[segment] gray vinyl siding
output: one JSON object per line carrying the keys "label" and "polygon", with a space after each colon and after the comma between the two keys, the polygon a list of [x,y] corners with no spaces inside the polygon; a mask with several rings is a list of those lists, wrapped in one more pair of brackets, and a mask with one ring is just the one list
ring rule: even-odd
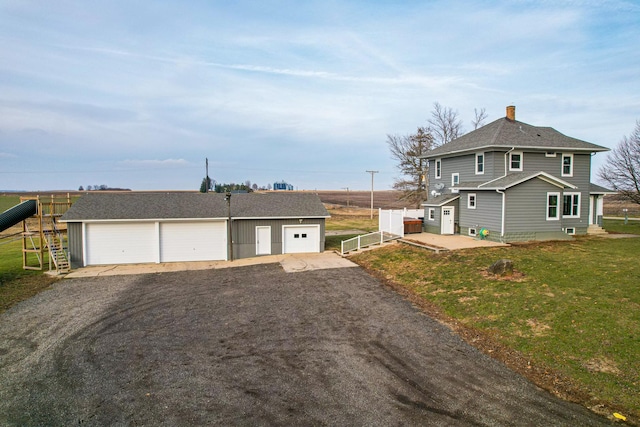
{"label": "gray vinyl siding", "polygon": [[[506,190],[506,217],[505,224],[506,232],[562,232],[562,222],[559,220],[546,220],[547,198],[547,192],[560,192],[560,202],[562,199],[562,189],[559,188],[540,179],[532,179]],[[559,205],[560,214],[563,208]]]}
{"label": "gray vinyl siding", "polygon": [[[424,213],[423,227],[424,231],[429,233],[436,234],[441,234],[441,225],[442,207],[454,207],[454,223],[459,226],[460,220],[460,216],[459,199],[456,199],[441,206],[425,206]],[[435,215],[434,220],[430,221],[428,218],[428,212],[430,208],[434,208]]]}
{"label": "gray vinyl siding", "polygon": [[504,154],[499,152],[485,152],[485,171],[484,175],[477,175],[478,179],[476,181],[482,180],[487,181],[500,177],[504,175]]}
{"label": "gray vinyl siding", "polygon": [[[499,238],[501,231],[502,203],[502,195],[494,191],[479,191],[475,192],[471,191],[467,192],[461,192],[459,213],[460,215],[459,221],[461,234],[468,234],[468,228],[474,228],[479,229],[484,227],[490,231],[490,237]],[[468,193],[476,193],[476,209],[468,209]]]}
{"label": "gray vinyl siding", "polygon": [[256,226],[271,226],[271,254],[282,254],[283,241],[282,243],[283,234],[282,229],[283,225],[303,225],[320,224],[320,252],[324,251],[325,243],[325,218],[319,218],[317,219],[303,219],[302,224],[298,219],[260,220],[233,220],[233,227],[232,232],[234,259],[247,258],[256,256]]}
{"label": "gray vinyl siding", "polygon": [[70,263],[72,269],[81,268],[83,265],[83,254],[82,227],[82,223],[74,222],[67,223],[68,237],[68,247]]}

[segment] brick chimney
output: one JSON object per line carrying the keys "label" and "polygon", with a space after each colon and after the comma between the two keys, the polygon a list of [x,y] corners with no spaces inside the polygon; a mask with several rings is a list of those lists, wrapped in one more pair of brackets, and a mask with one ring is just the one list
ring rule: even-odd
{"label": "brick chimney", "polygon": [[506,118],[512,121],[515,121],[515,106],[507,106],[506,109]]}

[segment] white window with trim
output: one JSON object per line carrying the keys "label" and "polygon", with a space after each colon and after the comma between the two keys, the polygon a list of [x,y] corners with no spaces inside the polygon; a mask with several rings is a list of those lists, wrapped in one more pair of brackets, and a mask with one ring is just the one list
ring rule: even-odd
{"label": "white window with trim", "polygon": [[562,167],[561,176],[566,177],[572,177],[573,175],[573,154],[563,154],[562,157]]}
{"label": "white window with trim", "polygon": [[475,228],[469,228],[468,232],[469,236],[474,237],[478,236],[477,235],[477,229]]}
{"label": "white window with trim", "polygon": [[435,162],[435,178],[437,179],[441,179],[442,169],[441,159],[436,159]]}
{"label": "white window with trim", "polygon": [[512,171],[523,171],[523,153],[514,151],[509,153],[509,170]]}
{"label": "white window with trim", "polygon": [[549,220],[559,220],[559,214],[560,208],[559,204],[560,200],[560,192],[547,192],[546,219]]}
{"label": "white window with trim", "polygon": [[563,217],[568,218],[580,218],[580,193],[569,193],[565,192],[563,195]]}
{"label": "white window with trim", "polygon": [[476,203],[477,199],[476,197],[476,193],[469,193],[467,198],[468,204],[468,209],[476,209]]}
{"label": "white window with trim", "polygon": [[435,221],[435,208],[428,208],[428,220],[431,221]]}
{"label": "white window with trim", "polygon": [[460,182],[459,173],[452,173],[451,178],[451,186],[455,186],[459,185]]}
{"label": "white window with trim", "polygon": [[480,175],[484,174],[484,165],[485,157],[484,153],[476,153],[475,158],[475,173],[476,175]]}

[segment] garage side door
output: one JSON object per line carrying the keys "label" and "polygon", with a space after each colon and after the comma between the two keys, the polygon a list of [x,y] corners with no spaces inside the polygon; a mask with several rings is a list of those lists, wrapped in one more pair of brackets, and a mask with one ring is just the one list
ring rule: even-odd
{"label": "garage side door", "polygon": [[319,225],[313,225],[309,226],[283,226],[283,253],[300,253],[319,252],[319,239],[320,229]]}
{"label": "garage side door", "polygon": [[226,224],[222,222],[169,222],[160,224],[160,262],[195,261],[226,260],[227,255]]}
{"label": "garage side door", "polygon": [[87,265],[144,263],[156,261],[155,234],[155,223],[92,223],[86,225],[86,241]]}

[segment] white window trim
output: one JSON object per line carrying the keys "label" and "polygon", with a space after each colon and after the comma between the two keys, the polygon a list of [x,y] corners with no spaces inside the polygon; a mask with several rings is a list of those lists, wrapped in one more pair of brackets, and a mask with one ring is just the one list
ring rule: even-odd
{"label": "white window trim", "polygon": [[564,196],[571,196],[571,212],[573,212],[573,201],[575,196],[577,196],[577,214],[575,215],[572,213],[568,215],[564,215],[564,212],[563,214],[563,218],[578,218],[580,217],[581,207],[581,193],[579,192],[565,192],[562,199],[563,203],[563,213],[564,211]]}
{"label": "white window trim", "polygon": [[435,179],[441,179],[442,175],[442,163],[441,159],[435,159]]}
{"label": "white window trim", "polygon": [[[524,156],[522,151],[513,151],[509,153],[509,163],[508,168],[509,166],[509,171],[523,171]],[[512,156],[515,155],[519,155],[520,157],[520,167],[518,168],[512,168]]]}
{"label": "white window trim", "polygon": [[574,227],[569,227],[565,229],[566,234],[570,235],[574,235],[576,234],[575,229]]}
{"label": "white window trim", "polygon": [[[562,208],[561,203],[562,198],[561,197],[560,192],[547,192],[546,195],[546,211],[545,215],[547,221],[552,221],[559,220],[560,218],[560,212]],[[557,198],[555,199],[557,200],[556,207],[556,216],[554,217],[550,217],[549,214],[549,208],[552,206],[549,204],[549,200],[550,196],[554,196],[554,194]]]}
{"label": "white window trim", "polygon": [[[485,169],[486,157],[484,152],[480,153],[476,153],[475,158],[475,174],[478,175],[483,175]],[[482,171],[479,171],[478,168],[479,163],[478,162],[478,157],[482,155]]]}
{"label": "white window trim", "polygon": [[556,157],[556,152],[546,152],[545,155],[545,157],[554,158]]}
{"label": "white window trim", "polygon": [[429,221],[435,221],[435,208],[428,208],[428,212],[427,219]]}
{"label": "white window trim", "polygon": [[[469,193],[467,199],[468,203],[467,205],[468,209],[476,209],[477,203],[477,198],[476,193]],[[471,201],[473,198],[473,206],[471,202]]]}
{"label": "white window trim", "polygon": [[[574,157],[572,153],[567,153],[569,154],[562,154],[561,159],[561,176],[564,177],[573,177]],[[564,170],[564,160],[566,157],[570,158],[570,169],[569,173],[565,173]]]}
{"label": "white window trim", "polygon": [[477,229],[475,228],[469,228],[468,231],[469,236],[474,237],[478,236],[477,235]]}
{"label": "white window trim", "polygon": [[[459,173],[452,173],[451,178],[451,186],[454,187],[460,184],[460,178]],[[455,181],[455,177],[457,177],[457,184]]]}

